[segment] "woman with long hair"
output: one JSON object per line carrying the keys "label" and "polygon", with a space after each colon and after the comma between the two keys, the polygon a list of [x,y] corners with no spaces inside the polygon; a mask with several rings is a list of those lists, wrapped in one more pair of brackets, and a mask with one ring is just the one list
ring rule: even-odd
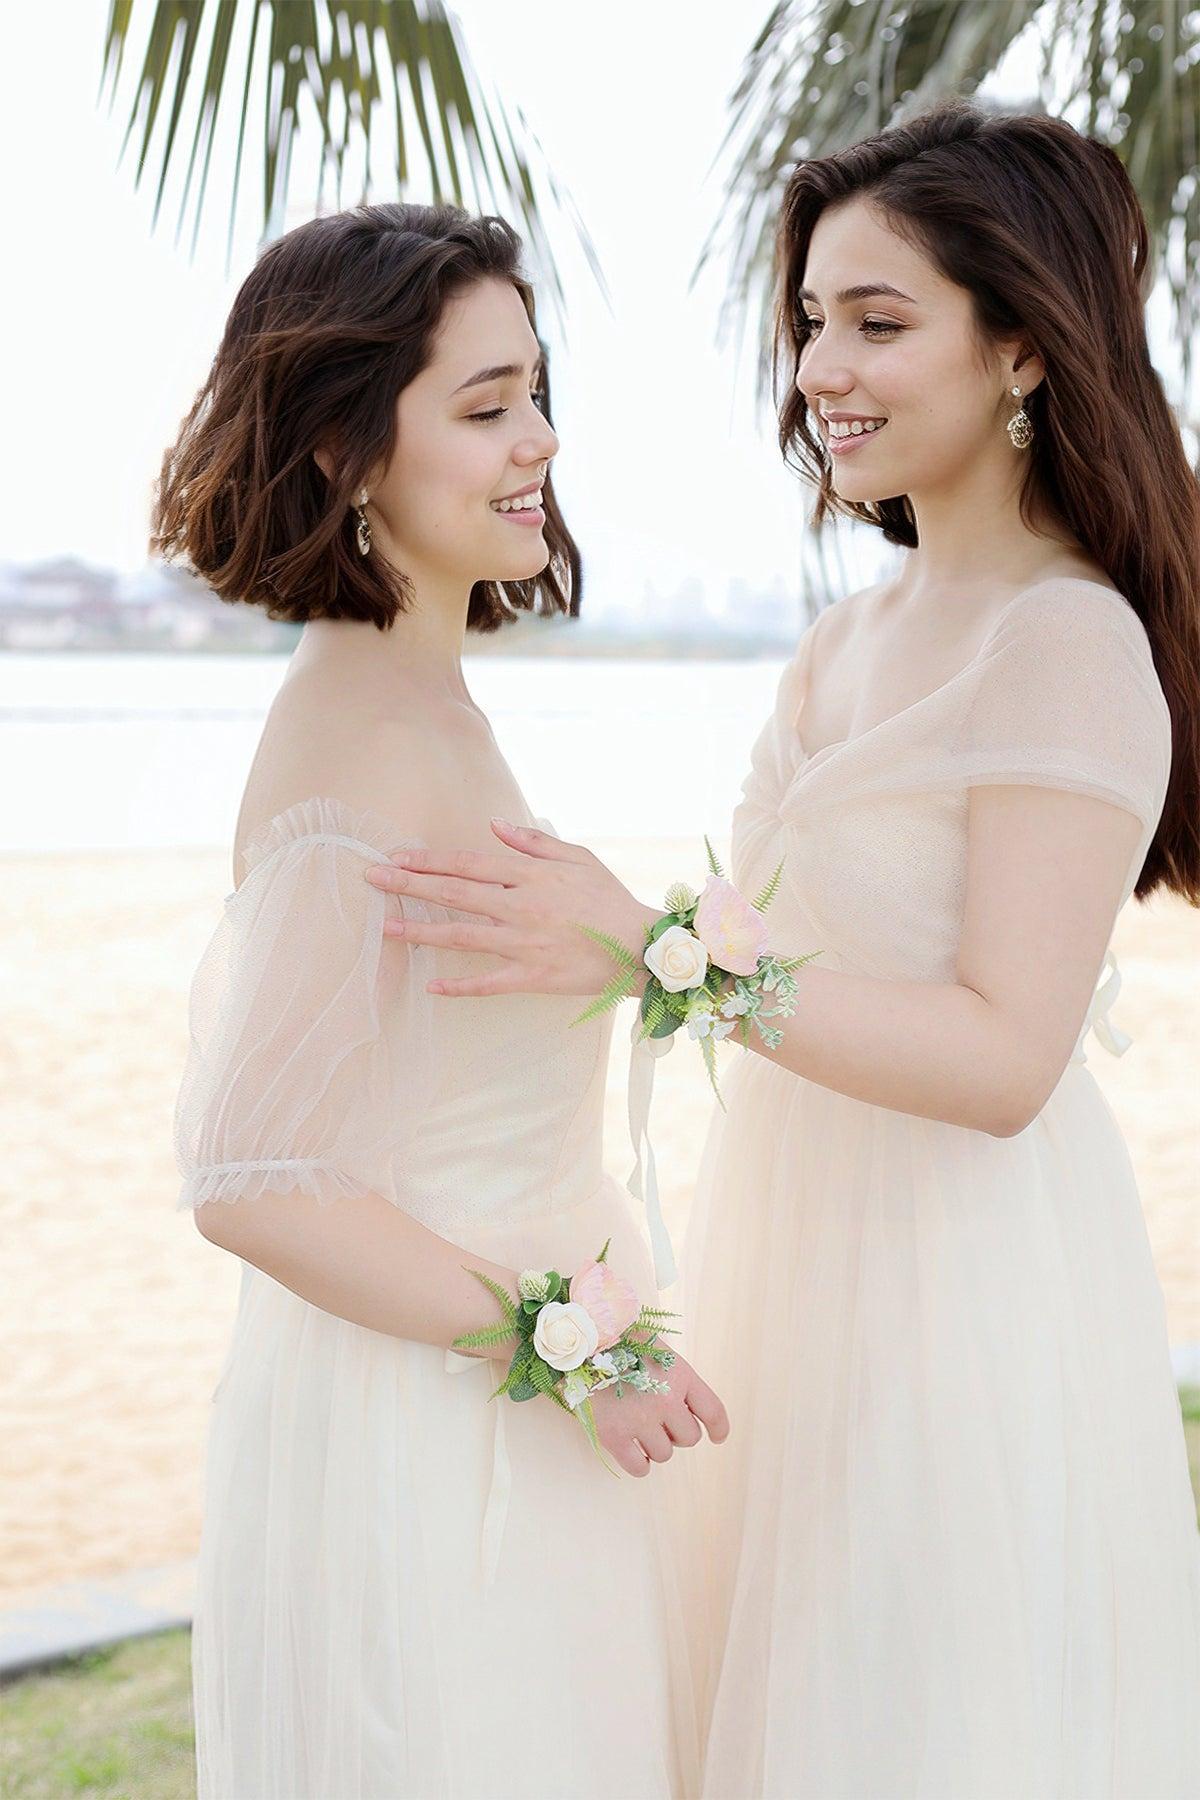
{"label": "woman with long hair", "polygon": [[[792,172],[779,221],[775,344],[781,450],[817,488],[816,513],[856,517],[905,553],[894,576],[832,603],[805,631],[784,671],[733,821],[733,879],[751,895],[785,862],[769,920],[773,951],[819,955],[796,970],[797,998],[774,1047],[751,1033],[706,1141],[684,1265],[685,1342],[721,1385],[737,1427],[729,1452],[671,1473],[698,1555],[688,1564],[689,1630],[707,1735],[705,1800],[1068,1800],[1181,1800],[1200,1791],[1200,1549],[1159,1287],[1126,1144],[1087,1063],[1089,1048],[1126,1046],[1110,1008],[1120,976],[1108,945],[1121,906],[1161,890],[1200,900],[1200,489],[1146,346],[1146,219],[1118,156],[1059,120],[950,102]],[[507,960],[492,975],[444,985],[450,995],[597,992],[613,966],[573,924],[582,919],[638,949],[659,910],[639,903],[589,852],[536,831],[502,828],[502,846],[526,852],[515,877],[493,857],[406,856],[395,883],[411,899],[445,898],[491,921],[415,929],[410,941],[489,949]]]}
{"label": "woman with long hair", "polygon": [[[438,1011],[426,990],[430,976],[478,971],[480,958],[392,942],[386,923],[451,920],[453,910],[395,899],[362,879],[396,847],[487,841],[488,815],[529,811],[462,673],[464,631],[493,631],[523,610],[579,611],[580,559],[554,500],[548,378],[517,236],[503,221],[443,208],[378,204],[312,220],[267,247],[239,291],[209,375],[164,462],[153,522],[158,549],[187,559],[223,598],[305,626],[260,739],[237,821],[233,889],[194,978],[190,1051],[175,1114],[182,1194],[203,1237],[243,1259],[239,1311],[211,1417],[193,1635],[198,1800],[477,1800],[477,1796],[678,1799],[695,1791],[696,1738],[671,1553],[654,1484],[609,1479],[578,1423],[537,1392],[489,1401],[513,1355],[513,1342],[454,1350],[455,1338],[497,1319],[482,1274],[511,1308],[540,1299],[520,1274],[578,1273],[610,1243],[608,1267],[647,1304],[657,1297],[648,1240],[627,1192],[601,1168],[601,1125],[610,1018],[565,1029],[578,1007],[559,996]],[[658,1385],[597,1385],[591,1400],[598,1445],[635,1478],[729,1425],[720,1401],[679,1355]],[[604,1348],[573,1283],[538,1368],[575,1368],[579,1343]],[[606,1281],[588,1276],[600,1325]]]}

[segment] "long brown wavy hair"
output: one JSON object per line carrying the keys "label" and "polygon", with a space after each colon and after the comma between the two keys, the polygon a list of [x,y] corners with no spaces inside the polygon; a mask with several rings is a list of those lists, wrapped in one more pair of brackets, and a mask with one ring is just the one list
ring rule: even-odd
{"label": "long brown wavy hair", "polygon": [[776,243],[772,369],[779,410],[779,444],[785,458],[818,488],[811,524],[837,512],[873,525],[894,545],[917,545],[914,510],[905,494],[871,502],[844,501],[835,491],[828,459],[794,379],[807,334],[798,293],[816,220],[828,205],[863,196],[947,278],[970,293],[981,343],[1021,335],[1045,363],[1045,378],[1022,402],[1035,427],[1020,494],[1020,516],[1033,530],[1039,501],[1049,504],[1136,611],[1147,631],[1172,723],[1172,768],[1163,813],[1133,893],[1145,900],[1160,884],[1200,905],[1200,483],[1186,456],[1180,429],[1151,361],[1145,327],[1149,233],[1136,191],[1117,153],[1052,116],[994,112],[961,100],[947,100],[908,120],[827,156],[800,162],[788,179]]}
{"label": "long brown wavy hair", "polygon": [[[287,232],[264,249],[237,294],[208,376],[163,460],[151,510],[151,553],[185,560],[226,602],[262,605],[272,618],[300,622],[317,617],[360,619],[384,631],[411,605],[411,582],[378,556],[362,557],[356,550],[352,501],[372,470],[390,459],[396,438],[396,397],[427,365],[446,301],[485,278],[507,279],[518,290],[536,335],[533,290],[521,270],[521,239],[499,216],[474,217],[458,207],[390,203],[360,206],[313,219]],[[578,613],[582,590],[581,558],[562,518],[548,476],[543,489],[549,562],[543,572],[522,581],[476,581],[469,596],[467,627],[489,632],[525,611]],[[336,475],[328,482],[313,459],[315,448],[338,446]],[[550,417],[548,355],[544,344],[543,412]]]}

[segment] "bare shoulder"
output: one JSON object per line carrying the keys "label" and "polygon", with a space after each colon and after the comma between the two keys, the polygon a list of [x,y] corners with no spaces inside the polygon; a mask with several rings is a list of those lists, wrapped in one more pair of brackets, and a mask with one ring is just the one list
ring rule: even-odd
{"label": "bare shoulder", "polygon": [[823,656],[831,656],[856,633],[871,624],[891,584],[883,580],[837,598],[821,609],[810,627],[813,649],[819,645]]}
{"label": "bare shoulder", "polygon": [[235,885],[240,878],[243,848],[273,819],[293,805],[320,796],[395,822],[399,834],[428,839],[437,820],[445,815],[448,759],[438,733],[430,730],[428,718],[388,713],[356,696],[332,694],[319,685],[296,682],[281,690],[268,714],[244,792],[234,837],[233,860]]}

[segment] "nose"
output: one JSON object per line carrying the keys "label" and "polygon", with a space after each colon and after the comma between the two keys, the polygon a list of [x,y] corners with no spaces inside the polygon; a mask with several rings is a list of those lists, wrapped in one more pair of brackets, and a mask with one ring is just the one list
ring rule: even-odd
{"label": "nose", "polygon": [[560,447],[559,439],[552,426],[543,418],[540,423],[540,428],[531,434],[524,454],[519,460],[536,464],[543,461],[548,462],[557,454]]}
{"label": "nose", "polygon": [[832,353],[822,353],[819,344],[814,342],[801,352],[794,379],[794,386],[811,409],[816,410],[819,396],[824,395],[834,399],[854,391],[855,379],[852,372],[844,365],[838,366]]}

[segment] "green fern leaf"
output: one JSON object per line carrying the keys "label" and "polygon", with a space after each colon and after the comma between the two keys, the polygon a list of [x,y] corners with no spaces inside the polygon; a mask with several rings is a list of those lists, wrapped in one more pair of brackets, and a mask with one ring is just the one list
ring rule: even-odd
{"label": "green fern leaf", "polygon": [[718,877],[723,877],[724,872],[713,850],[706,834],[704,839],[711,872]]}
{"label": "green fern leaf", "polygon": [[554,1390],[558,1377],[557,1373],[539,1357],[535,1357],[529,1364],[529,1380],[537,1391],[542,1394],[550,1393]]}
{"label": "green fern leaf", "polygon": [[452,1347],[461,1346],[479,1348],[491,1347],[503,1342],[515,1334],[516,1328],[504,1321],[491,1326],[457,1336],[452,1341]]}
{"label": "green fern leaf", "polygon": [[621,968],[635,970],[639,967],[638,960],[628,946],[609,934],[585,924],[577,922],[578,928],[588,936],[607,950]]}
{"label": "green fern leaf", "polygon": [[569,1024],[573,1026],[589,1021],[614,1007],[632,991],[636,984],[637,972],[635,967],[614,977],[594,1000]]}
{"label": "green fern leaf", "polygon": [[775,959],[780,969],[789,972],[793,969],[802,965],[822,954],[822,949],[802,955]]}
{"label": "green fern leaf", "polygon": [[783,859],[781,859],[775,871],[753,904],[756,910],[765,911],[770,905],[777,893],[783,866]]}
{"label": "green fern leaf", "polygon": [[517,1326],[519,1316],[518,1310],[510,1295],[497,1283],[481,1271],[464,1265],[468,1272],[475,1276],[492,1294],[498,1302],[506,1321],[514,1330]]}
{"label": "green fern leaf", "polygon": [[698,1039],[707,1072],[715,1094],[723,1109],[726,1110],[719,1089],[716,1070],[716,1063],[715,1046],[710,1035],[706,1035]]}
{"label": "green fern leaf", "polygon": [[643,1018],[650,1036],[667,1016],[667,1010],[660,994],[654,994],[649,999],[643,1012]]}
{"label": "green fern leaf", "polygon": [[605,1469],[616,1477],[619,1473],[608,1461],[604,1455],[599,1443],[591,1401],[587,1398],[575,1410],[594,1450]]}

